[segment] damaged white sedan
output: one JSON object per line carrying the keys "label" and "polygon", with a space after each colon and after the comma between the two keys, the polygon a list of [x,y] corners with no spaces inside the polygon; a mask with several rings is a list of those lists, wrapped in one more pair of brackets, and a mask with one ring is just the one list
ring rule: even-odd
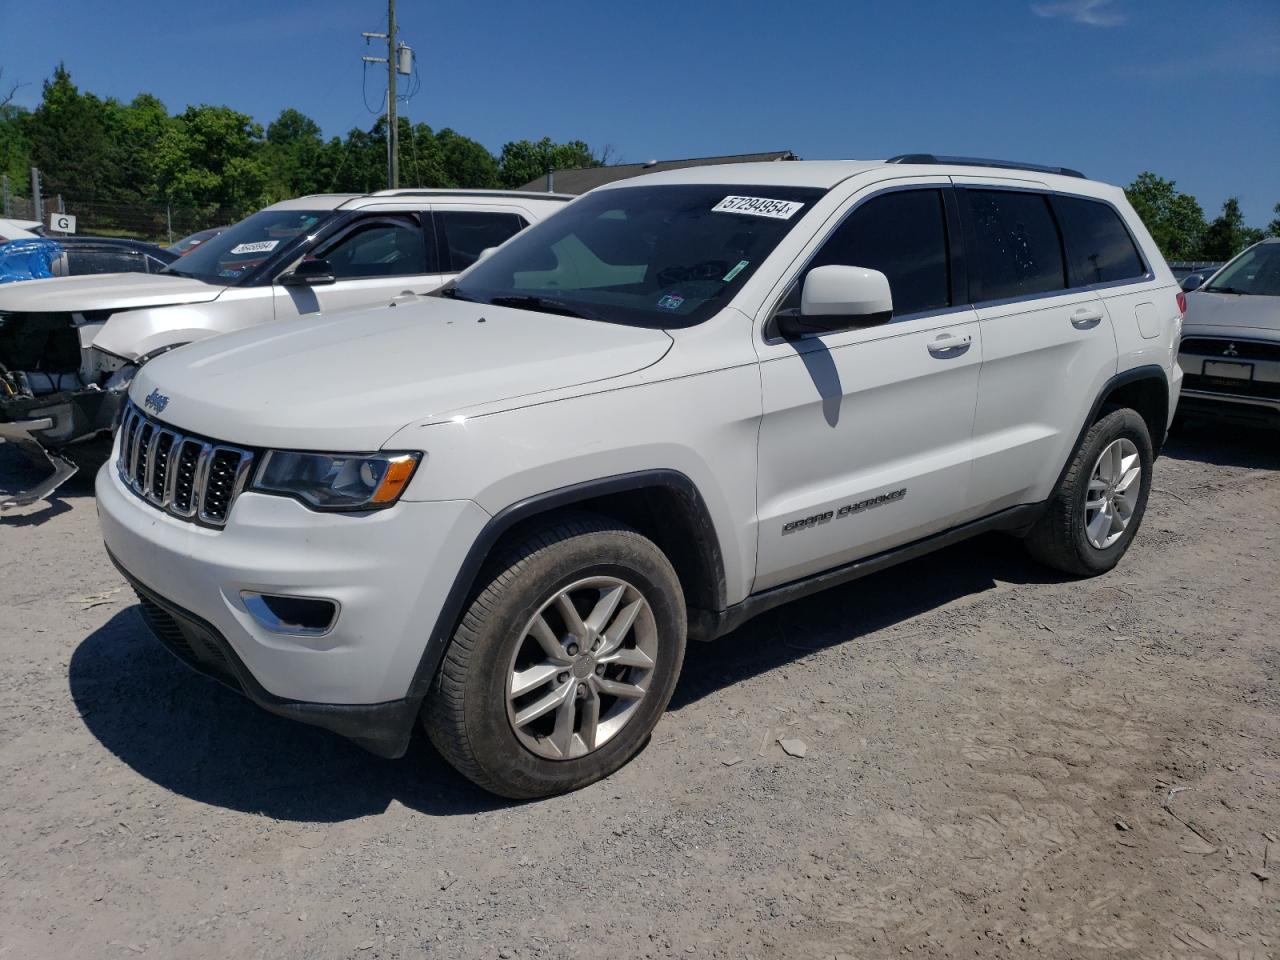
{"label": "damaged white sedan", "polygon": [[27,281],[0,289],[0,441],[18,445],[31,459],[49,464],[52,472],[37,486],[0,500],[0,509],[32,503],[48,496],[77,470],[78,459],[98,459],[97,440],[108,438],[137,367],[158,355],[191,342],[265,322],[386,303],[408,302],[434,289],[527,226],[561,209],[569,196],[515,192],[400,189],[365,195],[314,195],[284,202],[263,209],[194,249],[158,274],[114,274]]}

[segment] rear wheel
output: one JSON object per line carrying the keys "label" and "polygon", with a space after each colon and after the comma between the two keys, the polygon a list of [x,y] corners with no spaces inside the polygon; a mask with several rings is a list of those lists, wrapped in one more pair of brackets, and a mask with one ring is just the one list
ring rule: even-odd
{"label": "rear wheel", "polygon": [[686,624],[682,590],[671,564],[655,544],[630,528],[585,514],[529,531],[482,575],[484,585],[464,615],[446,655],[424,713],[424,725],[434,745],[459,771],[487,790],[513,798],[534,798],[576,789],[610,774],[640,750],[668,703],[683,660]]}
{"label": "rear wheel", "polygon": [[1145,421],[1138,413],[1128,408],[1112,411],[1098,420],[1085,435],[1045,513],[1025,539],[1030,553],[1039,561],[1058,570],[1080,576],[1098,575],[1114,567],[1127,550],[1143,518],[1151,484],[1153,457],[1152,447]]}

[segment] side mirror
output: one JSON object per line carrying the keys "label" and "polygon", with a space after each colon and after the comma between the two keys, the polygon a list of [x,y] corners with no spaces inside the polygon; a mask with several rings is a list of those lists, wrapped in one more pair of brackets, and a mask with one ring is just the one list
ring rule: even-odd
{"label": "side mirror", "polygon": [[1205,277],[1201,274],[1197,273],[1193,273],[1183,278],[1181,282],[1181,289],[1185,292],[1191,292],[1200,288],[1205,283]]}
{"label": "side mirror", "polygon": [[282,286],[306,286],[332,284],[335,280],[331,264],[326,259],[303,260],[292,270],[281,276],[278,281]]}
{"label": "side mirror", "polygon": [[801,306],[798,314],[790,312],[777,315],[779,333],[789,338],[810,334],[820,334],[866,326],[888,320],[892,313],[892,298],[888,278],[881,272],[873,269],[841,265],[827,265],[812,269],[806,276],[801,294]]}

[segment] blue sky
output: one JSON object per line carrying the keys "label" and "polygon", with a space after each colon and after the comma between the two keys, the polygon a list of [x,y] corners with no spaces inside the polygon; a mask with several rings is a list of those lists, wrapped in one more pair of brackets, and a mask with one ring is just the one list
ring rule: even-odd
{"label": "blue sky", "polygon": [[[458,130],[497,151],[506,140],[528,137],[582,138],[628,162],[789,148],[805,158],[870,157],[918,151],[1003,157],[1079,167],[1093,177],[1124,185],[1145,168],[1174,179],[1213,215],[1227,195],[1239,195],[1249,222],[1263,226],[1280,200],[1280,1],[1197,2],[1138,0],[994,0],[926,3],[843,0],[647,0],[642,4],[574,0],[451,2],[400,0],[402,36],[418,52],[422,90],[404,108],[413,120]],[[0,60],[7,81],[25,81],[17,102],[35,104],[42,81],[61,58],[82,88],[128,100],[140,90],[156,94],[174,111],[190,103],[225,103],[267,122],[287,105],[313,116],[330,136],[373,121],[362,102],[361,31],[383,29],[386,7],[382,0],[224,0],[209,5],[69,0],[39,4],[8,1],[4,7]],[[385,78],[370,71],[368,100],[380,102]]]}

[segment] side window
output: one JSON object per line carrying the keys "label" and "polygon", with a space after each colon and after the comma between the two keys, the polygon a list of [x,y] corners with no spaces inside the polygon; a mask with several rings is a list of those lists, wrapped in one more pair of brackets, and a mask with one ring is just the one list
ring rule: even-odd
{"label": "side window", "polygon": [[1076,286],[1142,277],[1146,271],[1129,232],[1114,209],[1106,203],[1077,197],[1054,196],[1051,201],[1062,229],[1070,262],[1071,285]]}
{"label": "side window", "polygon": [[976,258],[981,287],[981,300],[988,301],[1025,296],[1061,290],[1067,286],[1061,239],[1045,196],[1032,192],[966,189],[962,191],[962,206],[973,226],[976,239]]}
{"label": "side window", "polygon": [[398,219],[376,218],[358,226],[327,247],[322,248],[315,253],[315,258],[328,260],[332,267],[334,277],[339,280],[420,275],[428,272],[423,231],[416,219]]}
{"label": "side window", "polygon": [[[856,208],[824,243],[806,269],[833,264],[864,267],[881,271],[888,278],[893,299],[894,314],[900,316],[944,308],[951,305],[947,230],[942,191],[934,189],[920,189],[889,192],[872,198]],[[797,282],[788,294],[781,309],[799,309],[802,283]]]}
{"label": "side window", "polygon": [[459,272],[474,263],[485,249],[498,246],[525,227],[528,223],[518,215],[510,213],[471,211],[437,211],[435,217],[442,236],[441,262],[443,272]]}
{"label": "side window", "polygon": [[145,272],[146,268],[143,255],[127,251],[83,249],[68,249],[66,254],[67,258],[67,274],[72,276],[126,272]]}

